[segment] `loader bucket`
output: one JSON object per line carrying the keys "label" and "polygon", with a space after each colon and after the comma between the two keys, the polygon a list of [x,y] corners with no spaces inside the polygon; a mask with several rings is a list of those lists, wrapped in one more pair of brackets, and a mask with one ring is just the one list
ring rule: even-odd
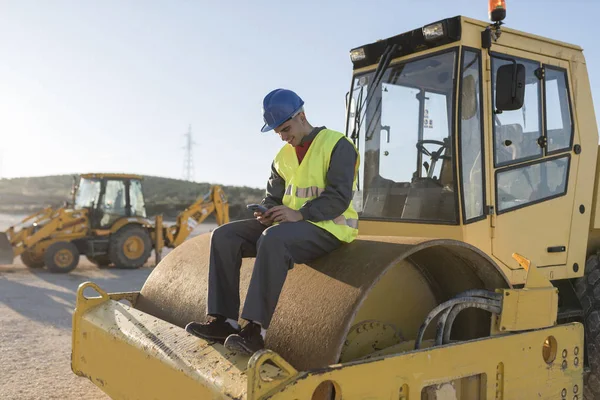
{"label": "loader bucket", "polygon": [[6,233],[0,231],[0,265],[5,265],[12,264],[14,259],[14,255],[12,246],[9,241]]}

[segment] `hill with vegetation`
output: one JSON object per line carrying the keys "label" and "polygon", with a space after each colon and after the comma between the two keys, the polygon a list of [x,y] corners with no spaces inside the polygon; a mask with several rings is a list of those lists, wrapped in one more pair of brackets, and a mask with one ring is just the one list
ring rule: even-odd
{"label": "hill with vegetation", "polygon": [[[0,213],[19,214],[29,214],[47,206],[60,207],[66,201],[71,201],[71,190],[73,179],[71,175],[0,179]],[[162,177],[144,176],[143,188],[148,216],[162,214],[167,218],[173,218],[181,211],[194,202],[198,197],[202,197],[208,193],[211,185],[210,183],[199,183]],[[246,204],[260,202],[264,195],[264,189],[246,187],[221,185],[228,198],[230,206],[230,218],[234,220],[253,216],[246,208]],[[213,214],[206,220],[214,220]]]}

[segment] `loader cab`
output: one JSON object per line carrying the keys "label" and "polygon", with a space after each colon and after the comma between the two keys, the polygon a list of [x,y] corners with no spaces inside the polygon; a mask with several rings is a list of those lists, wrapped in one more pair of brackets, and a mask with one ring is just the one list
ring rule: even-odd
{"label": "loader cab", "polygon": [[141,181],[141,177],[132,175],[102,174],[81,175],[75,198],[75,209],[89,209],[91,229],[108,229],[118,220],[125,217],[146,217],[146,213]]}
{"label": "loader cab", "polygon": [[[584,215],[578,234],[587,234],[590,200],[583,191],[577,199],[575,187],[586,185],[577,174],[580,159],[585,160],[587,171],[594,171],[597,140],[595,130],[578,139],[571,80],[576,78],[588,85],[580,48],[543,38],[459,16],[439,21],[393,37],[355,48],[350,53],[353,69],[351,88],[347,96],[346,131],[359,150],[361,160],[358,183],[353,202],[359,214],[359,234],[443,238],[462,240],[483,250],[500,264],[513,284],[522,281],[525,272],[512,257],[513,251],[527,254],[537,266],[545,266],[549,277],[577,276],[585,262],[569,228],[571,215]],[[582,157],[582,145],[589,149],[590,159]],[[586,112],[593,124],[593,113]]]}

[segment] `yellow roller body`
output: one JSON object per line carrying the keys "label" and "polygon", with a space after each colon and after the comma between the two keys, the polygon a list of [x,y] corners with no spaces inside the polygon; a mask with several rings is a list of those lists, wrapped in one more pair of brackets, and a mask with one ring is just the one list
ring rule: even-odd
{"label": "yellow roller body", "polygon": [[[473,288],[494,289],[509,286],[499,268],[482,252],[462,242],[442,239],[436,240],[417,238],[379,237],[361,237],[309,265],[297,264],[289,273],[267,335],[266,346],[278,353],[298,370],[306,370],[355,359],[396,344],[414,339],[418,329],[428,312],[438,304],[465,290]],[[142,289],[136,304],[137,309],[181,327],[191,321],[205,321],[210,233],[189,240],[169,253],[150,275]],[[490,315],[478,310],[463,312],[457,320],[453,338],[467,339],[489,335]],[[240,290],[242,308],[253,267],[253,258],[244,259],[241,269]],[[431,337],[435,330],[434,326],[425,337]]]}

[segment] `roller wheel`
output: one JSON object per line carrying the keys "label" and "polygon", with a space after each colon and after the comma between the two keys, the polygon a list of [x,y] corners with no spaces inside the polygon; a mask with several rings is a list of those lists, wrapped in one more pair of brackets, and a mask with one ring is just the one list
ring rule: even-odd
{"label": "roller wheel", "polygon": [[58,273],[67,273],[75,269],[78,264],[80,255],[78,249],[73,243],[67,242],[58,242],[49,246],[44,255],[44,262],[46,266],[51,272]]}
{"label": "roller wheel", "polygon": [[44,267],[44,260],[43,256],[39,257],[36,257],[34,253],[30,251],[27,251],[21,254],[21,260],[25,266],[26,265],[29,268],[35,269]]}
{"label": "roller wheel", "polygon": [[576,285],[577,295],[584,311],[585,343],[585,348],[589,362],[590,372],[584,376],[584,400],[591,400],[600,398],[600,259],[598,255],[593,255],[586,261],[585,273],[583,277],[577,280]]}
{"label": "roller wheel", "polygon": [[130,269],[142,267],[148,259],[152,250],[152,242],[149,234],[147,230],[141,226],[137,225],[129,225],[124,227],[111,236],[109,243],[109,258],[117,267]]}
{"label": "roller wheel", "polygon": [[89,261],[95,264],[96,266],[101,267],[106,267],[111,263],[110,259],[108,255],[98,255],[94,256],[88,256]]}

